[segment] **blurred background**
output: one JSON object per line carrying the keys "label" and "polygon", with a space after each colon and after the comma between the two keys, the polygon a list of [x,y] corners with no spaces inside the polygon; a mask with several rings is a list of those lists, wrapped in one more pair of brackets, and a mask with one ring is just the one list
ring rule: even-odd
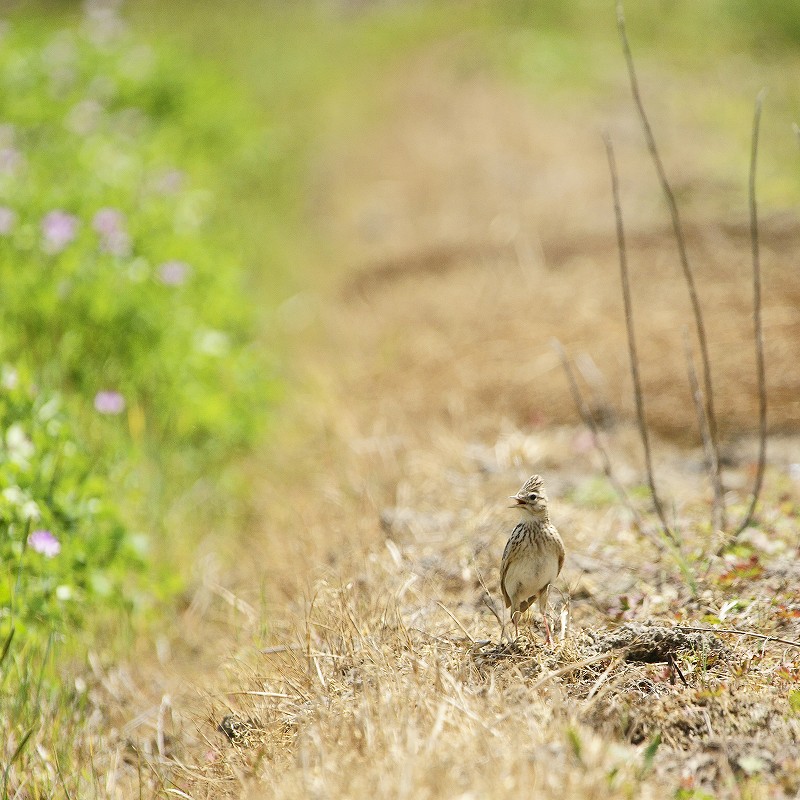
{"label": "blurred background", "polygon": [[[653,425],[663,434],[687,441],[696,439],[681,336],[690,319],[669,221],[631,102],[613,3],[579,2],[364,2],[191,4],[181,22],[155,2],[129,5],[133,27],[149,36],[164,36],[221,65],[233,84],[245,88],[263,122],[265,138],[232,191],[233,226],[247,221],[251,258],[262,275],[281,265],[290,285],[304,292],[290,308],[296,313],[321,285],[337,287],[353,316],[345,320],[359,354],[354,381],[375,381],[409,413],[462,415],[491,431],[506,415],[518,424],[575,419],[548,340],[556,335],[579,357],[598,404],[631,412],[607,169],[600,135],[607,129],[616,143]],[[781,429],[800,419],[798,372],[786,368],[791,342],[800,334],[792,259],[798,186],[797,94],[794,79],[800,44],[800,13],[793,3],[644,1],[626,3],[629,32],[647,105],[683,215],[707,311],[724,428],[730,433],[753,430],[756,392],[752,339],[746,188],[753,103],[760,88],[767,88],[758,189],[762,206],[772,424]],[[384,376],[381,358],[388,348],[397,357]]]}
{"label": "blurred background", "polygon": [[[6,0],[0,4],[0,424],[0,555],[12,568],[0,579],[0,636],[19,687],[48,676],[50,714],[64,726],[74,685],[61,679],[94,646],[113,659],[197,604],[193,586],[213,584],[216,567],[265,537],[262,519],[283,497],[268,487],[293,480],[300,496],[313,447],[330,440],[329,418],[356,441],[397,431],[426,438],[434,428],[467,441],[496,441],[499,431],[541,429],[578,422],[551,340],[558,337],[574,358],[592,406],[608,425],[631,419],[632,408],[609,177],[601,134],[609,132],[617,153],[649,422],[662,437],[685,445],[698,443],[683,342],[693,331],[669,218],[632,104],[613,3],[594,0],[321,1],[91,0],[85,3]],[[764,282],[764,320],[772,432],[796,433],[800,417],[800,290],[797,251],[800,7],[794,0],[628,0],[625,15],[644,100],[679,204],[706,318],[722,433],[730,445],[755,432],[757,416],[747,184],[753,105],[766,87],[758,178]],[[43,712],[27,689],[3,701],[18,734]]]}
{"label": "blurred background", "polygon": [[[188,575],[176,568],[192,539],[174,531],[245,528],[252,488],[241,467],[270,441],[278,407],[294,402],[293,383],[318,380],[320,394],[347,399],[353,428],[441,423],[467,437],[493,437],[502,426],[528,428],[575,422],[576,415],[550,340],[558,337],[573,356],[594,409],[610,424],[632,412],[608,172],[600,135],[607,130],[616,145],[649,420],[658,434],[682,443],[698,442],[682,339],[694,336],[669,220],[633,107],[612,3],[504,0],[444,2],[177,2],[94,0],[83,3],[4,2],[0,144],[3,301],[0,353],[7,373],[6,428],[17,430],[18,456],[7,458],[9,557],[24,558],[31,528],[67,530],[60,540],[83,577],[55,594],[41,564],[30,566],[40,597],[31,619],[55,617],[65,599],[114,595],[126,608],[151,607],[153,594],[178,592]],[[800,11],[795,3],[630,1],[625,9],[644,99],[678,200],[706,314],[721,428],[730,441],[755,430],[757,393],[752,338],[747,182],[753,103],[760,88],[767,88],[758,177],[764,276],[764,312],[772,431],[794,431],[800,418],[800,375],[795,358],[800,332],[800,292],[796,275],[798,160],[796,69],[800,60]],[[72,533],[91,522],[102,507],[115,545],[97,550]],[[55,455],[43,466],[23,453],[47,450],[48,435],[84,460],[67,470]],[[144,590],[128,574],[135,562],[154,585]],[[152,579],[153,553],[165,574]]]}

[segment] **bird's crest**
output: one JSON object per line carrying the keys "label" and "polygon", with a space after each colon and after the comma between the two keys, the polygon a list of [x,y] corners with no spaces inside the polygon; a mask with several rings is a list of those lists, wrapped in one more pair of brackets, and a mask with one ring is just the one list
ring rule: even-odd
{"label": "bird's crest", "polygon": [[538,492],[544,489],[543,479],[537,474],[533,474],[526,482],[520,490],[518,494],[529,494],[533,492]]}

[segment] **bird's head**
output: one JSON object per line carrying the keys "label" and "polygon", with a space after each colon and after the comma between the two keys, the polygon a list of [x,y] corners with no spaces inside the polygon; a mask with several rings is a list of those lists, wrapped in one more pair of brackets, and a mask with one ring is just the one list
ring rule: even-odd
{"label": "bird's head", "polygon": [[539,475],[533,475],[522,487],[516,494],[509,498],[515,503],[510,507],[517,508],[525,514],[538,518],[546,516],[547,512],[547,496],[544,489],[543,481]]}

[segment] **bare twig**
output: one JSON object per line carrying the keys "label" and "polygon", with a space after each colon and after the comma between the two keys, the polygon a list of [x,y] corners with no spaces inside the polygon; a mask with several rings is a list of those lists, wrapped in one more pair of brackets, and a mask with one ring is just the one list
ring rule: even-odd
{"label": "bare twig", "polygon": [[623,504],[631,513],[639,529],[652,537],[657,544],[662,544],[646,526],[644,520],[625,489],[614,473],[610,456],[602,441],[596,420],[584,398],[579,386],[573,369],[563,344],[557,338],[551,339],[551,345],[558,355],[567,378],[571,393],[579,414],[583,422],[592,434],[594,446],[601,458],[603,472]]}
{"label": "bare twig", "polygon": [[473,557],[473,565],[480,584],[484,590],[484,594],[482,598],[483,603],[490,611],[497,621],[500,627],[501,637],[505,626],[500,614],[496,609],[494,600],[484,580],[481,572]]}
{"label": "bare twig", "polygon": [[670,681],[673,686],[675,683],[675,672],[679,676],[684,686],[688,687],[688,683],[685,678],[673,653],[669,652],[667,658],[670,671]]}
{"label": "bare twig", "polygon": [[[695,406],[702,442],[707,464],[712,471],[715,455],[711,441],[706,416],[704,412],[702,393],[699,384],[692,354],[688,331],[684,328],[684,344],[688,378],[691,392]],[[711,522],[713,529],[721,529],[722,521],[720,517],[721,503],[716,502],[712,504]]]}
{"label": "bare twig", "polygon": [[490,598],[486,593],[482,597],[482,602],[492,614],[495,618],[501,628],[501,633],[504,626],[504,624],[501,617]]}
{"label": "bare twig", "polygon": [[575,366],[578,372],[583,378],[588,390],[588,404],[600,428],[611,427],[615,424],[615,411],[606,391],[604,376],[589,353],[582,352],[575,357]]}
{"label": "bare twig", "polygon": [[617,1],[618,27],[629,76],[632,95],[640,118],[648,149],[656,169],[659,181],[669,209],[683,273],[692,306],[701,357],[705,398],[705,410],[713,455],[710,475],[714,489],[715,502],[719,507],[718,513],[723,529],[726,525],[724,499],[719,459],[718,436],[711,371],[704,320],[692,270],[689,262],[683,229],[675,197],[665,172],[650,124],[641,97],[633,59],[626,31],[624,12],[622,0]]}
{"label": "bare twig", "polygon": [[637,423],[643,447],[648,484],[655,509],[661,523],[663,534],[674,544],[678,544],[667,522],[666,516],[655,485],[650,444],[645,414],[634,328],[633,315],[623,220],[619,194],[618,176],[612,143],[609,136],[605,134],[604,138],[611,177],[612,191],[617,233],[621,279],[630,362],[637,416]]}
{"label": "bare twig", "polygon": [[761,276],[758,221],[756,190],[756,174],[760,121],[764,95],[763,89],[756,99],[753,123],[749,177],[750,234],[751,238],[753,282],[753,321],[759,400],[759,451],[757,467],[751,501],[747,513],[733,535],[734,540],[749,525],[752,520],[762,487],[766,460],[767,432],[767,401],[763,333],[761,313]]}
{"label": "bare twig", "polygon": [[717,629],[686,626],[678,625],[675,629],[686,631],[709,633],[719,634],[720,633],[756,638],[766,641],[772,641],[794,647],[800,648],[800,641],[794,641],[757,633],[735,629]]}

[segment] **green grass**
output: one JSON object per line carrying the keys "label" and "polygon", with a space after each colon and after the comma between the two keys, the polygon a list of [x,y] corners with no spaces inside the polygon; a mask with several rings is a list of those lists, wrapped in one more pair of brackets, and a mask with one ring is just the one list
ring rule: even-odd
{"label": "green grass", "polygon": [[[23,775],[49,774],[40,746],[52,747],[72,775],[84,767],[71,763],[73,736],[51,744],[46,738],[61,716],[80,726],[69,712],[74,691],[65,678],[92,648],[116,659],[141,634],[166,624],[189,578],[199,530],[217,525],[223,534],[245,513],[243,458],[261,442],[280,388],[276,354],[256,349],[264,298],[250,293],[241,253],[232,249],[218,207],[226,170],[244,158],[260,131],[244,99],[203,66],[190,69],[177,52],[147,46],[121,26],[108,37],[102,28],[25,14],[13,18],[0,51],[0,150],[2,321],[0,325],[0,555],[7,566],[0,581],[0,638],[4,643],[0,712],[10,725],[0,761],[9,765],[2,794],[14,794]],[[202,487],[201,514],[186,498]]]}

